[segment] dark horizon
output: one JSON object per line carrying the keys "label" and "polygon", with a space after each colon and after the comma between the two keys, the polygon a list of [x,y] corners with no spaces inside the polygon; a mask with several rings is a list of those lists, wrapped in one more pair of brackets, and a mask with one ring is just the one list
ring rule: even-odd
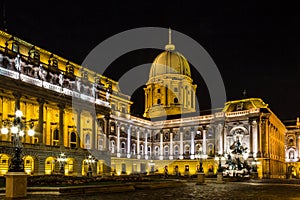
{"label": "dark horizon", "polygon": [[[180,0],[163,2],[155,1],[140,3],[136,1],[126,2],[119,1],[101,2],[101,6],[79,2],[64,1],[57,3],[53,2],[42,7],[37,4],[25,2],[13,2],[5,1],[5,11],[7,32],[35,45],[74,62],[80,64],[92,49],[104,40],[120,32],[134,28],[150,26],[166,28],[170,27],[175,30],[183,33],[194,39],[206,49],[218,67],[223,79],[226,88],[227,100],[241,99],[243,91],[247,90],[247,97],[260,97],[282,121],[296,119],[300,114],[300,96],[298,92],[298,81],[300,77],[300,42],[299,38],[300,32],[298,28],[299,20],[299,5],[292,5],[283,1],[268,3],[257,1],[239,3],[235,2],[202,2],[195,4]],[[125,72],[135,66],[152,61],[160,51],[154,50],[140,50],[123,55],[110,65],[106,75],[116,80],[121,75],[110,69],[117,69],[121,72]],[[210,105],[207,88],[200,75],[195,72],[192,66],[192,75],[198,85],[197,95],[199,99],[201,110],[210,109]],[[142,94],[137,92],[133,97],[133,101]],[[1,18],[1,29],[4,29],[2,13]],[[0,9],[3,13],[3,3]]]}

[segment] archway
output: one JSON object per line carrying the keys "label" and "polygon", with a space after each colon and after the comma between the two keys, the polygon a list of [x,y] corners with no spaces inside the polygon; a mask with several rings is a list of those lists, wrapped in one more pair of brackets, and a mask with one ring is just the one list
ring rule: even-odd
{"label": "archway", "polygon": [[288,178],[296,178],[296,172],[295,167],[291,165],[291,166],[288,167],[288,171],[287,172]]}
{"label": "archway", "polygon": [[55,168],[56,158],[54,157],[48,157],[47,159],[46,157],[45,164],[45,175],[50,175],[54,173],[55,172]]}
{"label": "archway", "polygon": [[24,171],[28,174],[32,175],[34,170],[34,158],[31,156],[25,156],[24,159]]}
{"label": "archway", "polygon": [[72,176],[74,173],[74,159],[72,158],[67,158],[65,166],[65,175],[70,176]]}
{"label": "archway", "polygon": [[6,154],[0,154],[0,175],[4,175],[8,172],[9,166],[9,164],[10,156]]}

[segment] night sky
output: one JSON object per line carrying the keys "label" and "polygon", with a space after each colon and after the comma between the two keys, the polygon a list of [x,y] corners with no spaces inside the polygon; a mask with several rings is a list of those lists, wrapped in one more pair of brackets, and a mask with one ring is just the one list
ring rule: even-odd
{"label": "night sky", "polygon": [[[5,1],[7,28],[9,33],[76,63],[81,64],[89,52],[98,44],[104,40],[120,32],[134,28],[147,26],[168,28],[169,27],[194,39],[206,49],[218,67],[224,81],[228,100],[241,99],[243,90],[247,91],[247,97],[259,97],[269,104],[270,108],[281,120],[294,119],[300,115],[300,93],[299,89],[300,71],[300,5],[277,1],[263,3],[259,1],[197,1],[198,5],[192,1],[175,0],[171,1],[111,1],[98,1],[100,5],[86,1],[77,2],[71,1],[46,1],[33,3],[12,1]],[[105,75],[117,80],[121,75],[134,66],[153,61],[160,51],[147,49],[132,52],[124,55],[111,64]],[[195,72],[193,77],[198,86],[197,93],[201,110],[210,109],[210,101],[205,83],[201,79]],[[131,110],[137,114],[142,113],[142,104],[135,104]],[[138,97],[143,96],[143,91],[139,90],[134,93],[131,100],[136,101]],[[3,31],[3,18],[1,13],[1,28]]]}

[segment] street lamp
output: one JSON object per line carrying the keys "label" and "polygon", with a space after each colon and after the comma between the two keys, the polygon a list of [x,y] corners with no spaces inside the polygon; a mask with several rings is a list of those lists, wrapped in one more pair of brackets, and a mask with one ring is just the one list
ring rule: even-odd
{"label": "street lamp", "polygon": [[217,154],[217,158],[216,156],[215,160],[218,160],[218,167],[217,172],[223,172],[221,161],[221,160],[225,158],[220,154]]}
{"label": "street lamp", "polygon": [[216,158],[214,159],[217,160],[218,160],[219,164],[218,162],[217,177],[217,183],[224,183],[223,178],[223,172],[221,160],[224,159],[225,159],[221,154],[217,154]]}
{"label": "street lamp", "polygon": [[197,172],[202,173],[203,173],[203,154],[201,146],[197,152],[197,153],[199,160],[199,167],[197,171]]}
{"label": "street lamp", "polygon": [[96,162],[95,158],[91,155],[89,155],[85,161],[88,165],[88,171],[87,175],[88,177],[92,177],[92,165]]}
{"label": "street lamp", "polygon": [[197,170],[197,180],[196,185],[204,185],[205,183],[205,175],[203,169],[203,158],[205,158],[205,154],[204,156],[203,154],[201,146],[197,152],[197,155],[199,159],[199,168]]}
{"label": "street lamp", "polygon": [[64,153],[60,153],[58,158],[57,159],[58,163],[59,161],[60,167],[60,173],[64,175],[65,169],[64,170],[65,163],[67,160],[66,155]]}
{"label": "street lamp", "polygon": [[3,126],[1,129],[1,134],[6,135],[10,132],[12,133],[13,141],[13,156],[11,162],[9,166],[9,172],[24,172],[24,163],[22,158],[21,157],[23,145],[22,144],[22,138],[25,134],[26,125],[29,124],[30,128],[27,132],[28,136],[34,136],[34,132],[33,128],[34,124],[33,120],[31,120],[27,122],[22,122],[22,118],[23,114],[21,110],[17,110],[15,114],[15,117],[13,121],[11,121],[7,119],[2,121]]}
{"label": "street lamp", "polygon": [[257,164],[259,164],[259,163],[256,159],[256,157],[253,162],[252,160],[253,169],[252,167],[252,172],[257,173]]}
{"label": "street lamp", "polygon": [[256,160],[256,158],[254,158],[254,160],[252,162],[253,167],[252,168],[252,178],[256,179],[257,177],[258,179],[258,174],[257,167],[258,169],[257,165],[261,163],[260,162]]}

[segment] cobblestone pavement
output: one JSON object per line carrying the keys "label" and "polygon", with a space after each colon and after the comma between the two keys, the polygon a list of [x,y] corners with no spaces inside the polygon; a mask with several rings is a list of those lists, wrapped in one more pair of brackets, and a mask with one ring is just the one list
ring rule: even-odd
{"label": "cobblestone pavement", "polygon": [[97,194],[77,196],[70,196],[30,195],[25,199],[33,199],[35,200],[40,199],[47,200],[66,199],[79,200],[83,199],[88,200],[157,200],[161,199],[166,200],[170,199],[175,200],[202,199],[215,200],[280,200],[278,199],[287,200],[293,200],[300,199],[300,185],[294,184],[277,184],[247,183],[228,183],[222,184],[208,183],[205,185],[196,185],[190,182],[185,187],[175,188],[160,189],[146,190],[140,190],[133,192],[120,193],[106,194]]}

